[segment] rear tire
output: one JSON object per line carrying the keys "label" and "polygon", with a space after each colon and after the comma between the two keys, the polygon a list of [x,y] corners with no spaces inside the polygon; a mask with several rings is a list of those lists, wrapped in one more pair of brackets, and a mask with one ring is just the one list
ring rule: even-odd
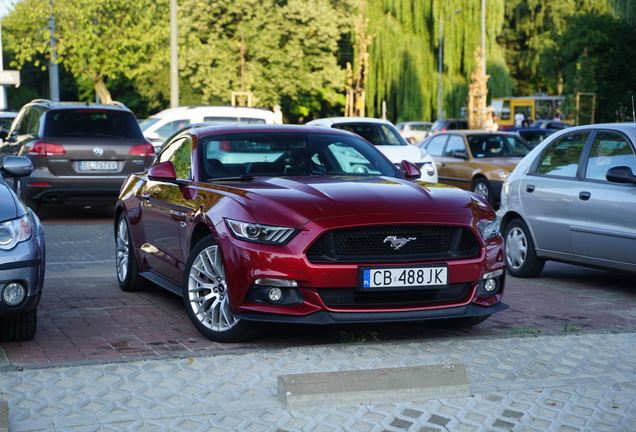
{"label": "rear tire", "polygon": [[33,339],[36,333],[37,325],[37,308],[21,314],[13,315],[0,319],[0,341],[4,342],[17,341],[27,341]]}
{"label": "rear tire", "polygon": [[150,288],[151,282],[141,276],[139,273],[138,265],[134,251],[128,223],[123,213],[118,218],[115,230],[116,254],[116,269],[118,281],[121,289],[126,292],[142,291]]}
{"label": "rear tire", "polygon": [[492,189],[488,180],[482,178],[475,181],[472,187],[472,191],[478,195],[482,197],[493,207],[495,206],[496,202],[495,198],[493,195]]}
{"label": "rear tire", "polygon": [[504,238],[505,259],[508,272],[513,276],[521,278],[531,278],[539,276],[543,269],[545,264],[545,260],[538,258],[532,238],[526,225],[522,220],[517,218],[510,222],[505,229]]}
{"label": "rear tire", "polygon": [[202,239],[194,248],[187,261],[184,273],[183,290],[184,305],[191,320],[196,329],[205,337],[215,342],[239,342],[255,338],[263,332],[264,323],[242,320],[232,316],[230,311],[229,290],[226,281],[224,264],[220,248],[211,235]]}

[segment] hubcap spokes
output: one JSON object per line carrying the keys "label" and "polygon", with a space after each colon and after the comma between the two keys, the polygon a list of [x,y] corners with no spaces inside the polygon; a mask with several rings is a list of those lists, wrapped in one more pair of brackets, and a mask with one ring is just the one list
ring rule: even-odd
{"label": "hubcap spokes", "polygon": [[120,281],[124,281],[126,278],[128,270],[129,250],[129,244],[127,224],[124,219],[121,219],[118,225],[116,241],[116,264],[118,277]]}
{"label": "hubcap spokes", "polygon": [[201,251],[194,261],[188,276],[188,296],[192,310],[199,321],[208,328],[214,331],[225,331],[234,327],[239,320],[230,315],[229,300],[226,285],[224,267],[216,244]]}
{"label": "hubcap spokes", "polygon": [[527,240],[523,232],[520,228],[514,227],[509,233],[506,239],[505,246],[507,263],[510,267],[517,269],[521,267],[525,261],[528,251]]}

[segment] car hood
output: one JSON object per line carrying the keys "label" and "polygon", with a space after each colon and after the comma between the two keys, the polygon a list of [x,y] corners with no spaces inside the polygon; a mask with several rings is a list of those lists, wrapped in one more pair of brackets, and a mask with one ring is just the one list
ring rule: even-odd
{"label": "car hood", "polygon": [[7,186],[6,186],[0,182],[0,222],[9,220],[14,219],[18,216],[18,210],[17,203],[12,193]]}
{"label": "car hood", "polygon": [[275,225],[294,226],[302,226],[308,222],[326,218],[346,217],[352,220],[391,220],[395,222],[413,223],[422,222],[424,213],[429,221],[452,223],[449,219],[449,214],[466,224],[466,219],[475,217],[475,206],[479,205],[469,193],[458,188],[446,185],[427,183],[418,183],[390,177],[305,177],[283,178],[258,177],[251,182],[225,186],[213,185],[213,189],[240,203],[259,223]]}

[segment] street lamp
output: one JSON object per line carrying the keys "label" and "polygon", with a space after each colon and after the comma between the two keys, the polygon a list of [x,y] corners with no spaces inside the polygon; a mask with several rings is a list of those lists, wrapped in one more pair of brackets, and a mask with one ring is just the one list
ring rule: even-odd
{"label": "street lamp", "polygon": [[440,16],[439,38],[438,51],[439,49],[438,56],[438,120],[444,119],[443,108],[443,95],[442,91],[443,87],[442,79],[443,69],[443,33],[444,23],[447,22],[454,16],[461,12],[460,8],[445,20]]}

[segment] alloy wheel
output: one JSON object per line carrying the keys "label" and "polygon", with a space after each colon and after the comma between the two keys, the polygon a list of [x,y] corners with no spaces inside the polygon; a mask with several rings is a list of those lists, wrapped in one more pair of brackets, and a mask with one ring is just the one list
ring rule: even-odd
{"label": "alloy wheel", "polygon": [[203,249],[195,258],[189,269],[187,284],[187,295],[192,314],[203,326],[214,332],[223,332],[233,328],[240,320],[231,316],[229,301],[222,258],[217,245],[212,245]]}
{"label": "alloy wheel", "polygon": [[130,243],[127,224],[124,218],[120,218],[117,226],[116,239],[116,265],[118,278],[120,282],[125,281],[128,274],[129,265]]}

